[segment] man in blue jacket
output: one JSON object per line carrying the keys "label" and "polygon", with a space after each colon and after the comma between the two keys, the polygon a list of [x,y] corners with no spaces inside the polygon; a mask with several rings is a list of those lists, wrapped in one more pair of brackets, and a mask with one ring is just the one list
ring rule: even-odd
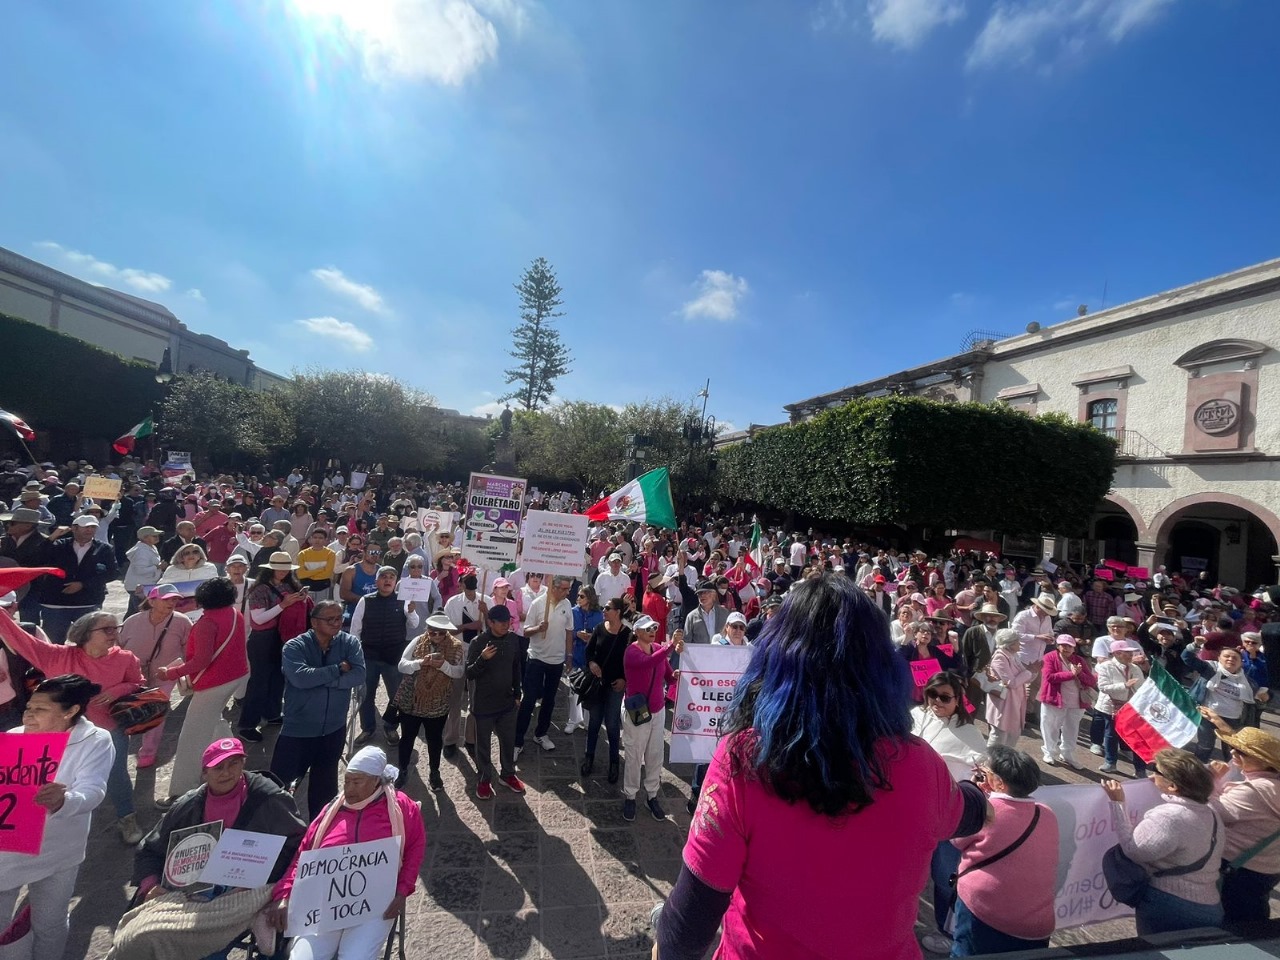
{"label": "man in blue jacket", "polygon": [[283,725],[273,753],[270,769],[287,787],[309,773],[308,818],[313,820],[338,792],[338,767],[345,742],[346,727],[352,691],[365,684],[365,662],[359,639],[342,630],[344,606],[339,602],[330,600],[318,602],[311,614],[311,629],[285,643],[282,652],[285,683]]}
{"label": "man in blue jacket", "polygon": [[106,597],[107,584],[119,577],[114,551],[111,546],[94,539],[99,523],[98,518],[85,513],[73,521],[71,535],[58,539],[49,547],[48,561],[50,566],[61,568],[65,575],[61,579],[50,576],[43,578],[41,594],[41,624],[54,644],[64,644],[68,627],[81,615],[101,609]]}

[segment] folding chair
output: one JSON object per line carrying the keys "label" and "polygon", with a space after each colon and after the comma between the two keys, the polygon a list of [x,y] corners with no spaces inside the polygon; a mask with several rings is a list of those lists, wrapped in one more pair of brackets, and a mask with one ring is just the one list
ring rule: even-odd
{"label": "folding chair", "polygon": [[346,745],[345,758],[348,759],[355,754],[355,741],[360,729],[359,710],[365,696],[365,687],[362,685],[351,690],[351,701],[347,720],[346,735]]}
{"label": "folding chair", "polygon": [[406,928],[406,908],[402,906],[398,916],[393,923],[392,927],[388,934],[383,955],[383,960],[390,960],[394,944],[398,944],[398,960],[406,960],[405,944]]}

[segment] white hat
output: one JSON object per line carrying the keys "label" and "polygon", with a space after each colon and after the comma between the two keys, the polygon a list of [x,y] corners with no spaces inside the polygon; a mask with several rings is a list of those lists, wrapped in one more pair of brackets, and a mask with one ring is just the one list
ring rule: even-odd
{"label": "white hat", "polygon": [[747,621],[744,615],[741,612],[735,611],[730,613],[726,621],[726,626],[730,624],[741,624],[745,625]]}
{"label": "white hat", "polygon": [[647,615],[643,615],[634,621],[633,626],[633,630],[649,630],[656,629],[658,625],[656,620]]}
{"label": "white hat", "polygon": [[292,559],[287,551],[276,551],[271,554],[268,562],[262,565],[265,568],[276,570],[294,570],[298,569],[298,565],[292,562]]}
{"label": "white hat", "polygon": [[228,566],[234,563],[242,564],[248,566],[250,565],[250,561],[242,554],[237,553],[230,556],[226,561],[225,566]]}
{"label": "white hat", "polygon": [[373,776],[385,783],[391,783],[398,777],[399,771],[397,767],[388,763],[384,751],[376,746],[366,746],[359,751],[348,761],[346,769],[348,773],[359,773]]}
{"label": "white hat", "polygon": [[73,520],[73,526],[82,527],[99,527],[99,519],[91,515],[85,514],[77,517]]}

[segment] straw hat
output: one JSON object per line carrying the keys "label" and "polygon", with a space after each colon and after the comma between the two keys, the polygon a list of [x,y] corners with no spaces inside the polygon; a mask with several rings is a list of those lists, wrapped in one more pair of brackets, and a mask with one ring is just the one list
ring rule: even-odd
{"label": "straw hat", "polygon": [[262,565],[262,567],[274,570],[294,570],[298,569],[298,565],[292,562],[291,558],[288,552],[284,551],[276,551],[271,554],[268,562]]}
{"label": "straw hat", "polygon": [[1245,727],[1232,734],[1219,734],[1220,739],[1229,746],[1239,751],[1264,762],[1273,770],[1280,772],[1280,740],[1256,728]]}
{"label": "straw hat", "polygon": [[1003,614],[996,605],[987,603],[981,606],[976,615],[980,617],[990,616],[995,617],[1002,621],[1008,618]]}
{"label": "straw hat", "polygon": [[1032,600],[1032,604],[1046,614],[1054,614],[1057,610],[1057,605],[1052,599],[1044,595],[1039,595]]}

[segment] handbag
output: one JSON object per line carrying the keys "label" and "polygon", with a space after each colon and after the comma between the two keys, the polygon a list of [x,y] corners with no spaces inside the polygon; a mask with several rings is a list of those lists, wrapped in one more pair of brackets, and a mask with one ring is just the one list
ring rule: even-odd
{"label": "handbag", "polygon": [[581,667],[571,671],[567,678],[568,685],[581,703],[594,700],[599,692],[601,681],[589,669]]}
{"label": "handbag", "polygon": [[1234,859],[1228,862],[1224,860],[1220,870],[1221,876],[1221,883],[1225,883],[1232,876],[1242,868],[1244,864],[1259,854],[1274,842],[1280,838],[1280,830],[1260,840],[1253,846],[1244,851]]}
{"label": "handbag", "polygon": [[1158,877],[1183,875],[1196,872],[1205,866],[1216,846],[1218,823],[1215,815],[1211,842],[1204,856],[1189,865],[1150,872],[1143,865],[1132,860],[1118,844],[1107,850],[1103,856],[1102,867],[1107,886],[1115,900],[1130,906],[1136,906],[1143,898],[1151,880]]}
{"label": "handbag", "polygon": [[109,711],[112,718],[126,734],[131,735],[146,732],[162,724],[170,708],[169,694],[155,687],[139,687],[135,692],[121,696],[111,703]]}
{"label": "handbag", "polygon": [[648,695],[644,693],[639,693],[625,698],[624,705],[626,712],[633,725],[638,726],[650,722],[651,714],[648,705]]}
{"label": "handbag", "polygon": [[209,663],[193,678],[185,676],[179,678],[175,686],[181,698],[190,697],[195,691],[194,684],[199,681],[222,653],[233,637],[236,631],[236,622],[233,616],[232,628],[227,637],[215,652]]}
{"label": "handbag", "polygon": [[959,872],[951,874],[949,882],[952,889],[956,886],[959,878],[969,873],[986,867],[1006,857],[1023,845],[1033,832],[1040,818],[1041,812],[1041,807],[1037,803],[1030,822],[1023,832],[1012,844],[995,854],[967,867]]}

